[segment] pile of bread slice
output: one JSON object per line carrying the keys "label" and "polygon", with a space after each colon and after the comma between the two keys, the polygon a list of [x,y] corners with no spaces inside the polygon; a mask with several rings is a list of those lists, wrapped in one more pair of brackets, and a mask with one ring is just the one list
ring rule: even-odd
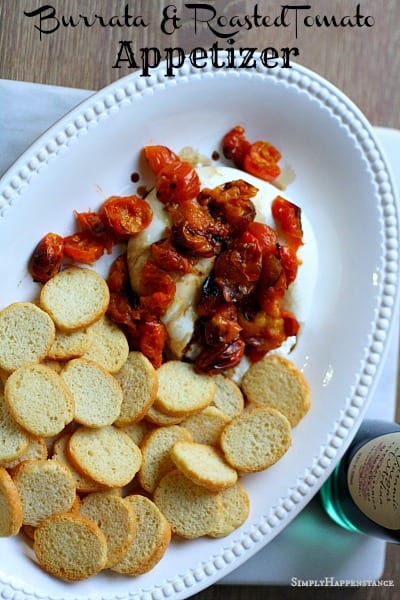
{"label": "pile of bread slice", "polygon": [[310,391],[304,376],[288,359],[273,353],[249,367],[239,386],[224,374],[212,375],[197,373],[189,362],[169,360],[156,369],[140,351],[130,351],[124,332],[106,316],[110,296],[105,280],[91,268],[68,267],[44,284],[37,302],[17,302],[0,310],[0,536],[11,536],[22,532],[31,543],[39,565],[49,573],[66,581],[78,581],[106,569],[133,576],[150,571],[163,557],[173,535],[190,540],[201,536],[220,537],[227,535],[247,520],[251,506],[243,483],[246,473],[261,471],[278,461],[291,446],[291,430],[310,408]]}

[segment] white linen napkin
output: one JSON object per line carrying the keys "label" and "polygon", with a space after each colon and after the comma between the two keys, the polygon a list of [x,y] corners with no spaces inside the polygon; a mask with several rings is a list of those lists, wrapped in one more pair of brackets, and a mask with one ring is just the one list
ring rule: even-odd
{"label": "white linen napkin", "polygon": [[89,96],[93,92],[85,90],[46,85],[42,85],[8,80],[0,80],[0,177],[12,164],[30,145],[40,135],[66,113]]}

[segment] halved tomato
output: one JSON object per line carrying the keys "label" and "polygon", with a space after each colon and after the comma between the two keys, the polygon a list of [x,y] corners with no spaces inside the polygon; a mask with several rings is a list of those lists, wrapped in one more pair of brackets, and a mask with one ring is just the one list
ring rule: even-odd
{"label": "halved tomato", "polygon": [[99,213],[101,219],[107,228],[123,236],[129,236],[140,232],[147,228],[152,220],[152,210],[147,201],[134,195],[130,196],[113,196],[107,199],[102,206]]}
{"label": "halved tomato", "polygon": [[91,264],[98,260],[104,254],[104,246],[99,240],[93,237],[89,231],[81,231],[64,238],[64,255],[75,262],[87,264]]}
{"label": "halved tomato", "polygon": [[281,157],[281,155],[277,149],[267,141],[255,141],[250,147],[244,158],[243,167],[246,172],[260,178],[265,181],[270,182],[277,178],[280,174],[281,171],[279,165],[277,164]]}
{"label": "halved tomato", "polygon": [[167,164],[175,162],[180,161],[180,157],[167,147],[162,145],[152,145],[144,147],[144,151],[145,155],[150,167],[154,174],[156,174]]}

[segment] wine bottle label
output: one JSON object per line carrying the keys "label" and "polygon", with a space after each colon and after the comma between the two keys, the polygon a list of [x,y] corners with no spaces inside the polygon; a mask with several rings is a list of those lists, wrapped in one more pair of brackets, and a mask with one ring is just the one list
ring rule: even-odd
{"label": "wine bottle label", "polygon": [[352,498],[359,509],[370,519],[379,525],[392,530],[400,529],[400,432],[382,435],[371,440],[362,446],[356,453],[350,463],[347,476],[348,487]]}

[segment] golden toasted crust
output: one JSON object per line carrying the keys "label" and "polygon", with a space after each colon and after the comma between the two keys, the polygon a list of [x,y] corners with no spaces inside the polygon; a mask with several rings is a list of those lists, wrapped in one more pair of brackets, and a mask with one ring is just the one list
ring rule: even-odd
{"label": "golden toasted crust", "polygon": [[92,344],[93,340],[93,331],[92,327],[88,327],[71,332],[56,331],[55,339],[47,354],[47,359],[58,361],[68,360],[80,357],[88,351]]}
{"label": "golden toasted crust", "polygon": [[215,395],[216,386],[212,378],[207,375],[197,373],[191,364],[175,360],[164,363],[157,371],[159,383],[157,397],[155,401],[155,407],[168,415],[175,416],[188,416],[202,410],[211,403]]}
{"label": "golden toasted crust", "polygon": [[70,423],[74,416],[74,400],[68,388],[59,375],[52,369],[40,364],[19,368],[10,375],[5,386],[5,397],[8,409],[15,420],[25,429],[34,435],[42,437],[51,437],[61,432],[66,424]]}
{"label": "golden toasted crust", "polygon": [[212,404],[220,410],[230,418],[234,417],[241,413],[244,407],[244,400],[242,392],[238,385],[230,379],[222,374],[213,375],[213,379],[216,384],[216,392]]}
{"label": "golden toasted crust", "polygon": [[154,501],[171,525],[172,532],[187,539],[193,539],[210,533],[213,529],[219,513],[222,508],[222,500],[219,492],[213,492],[195,484],[177,469],[166,474],[159,483],[154,493]]}
{"label": "golden toasted crust", "polygon": [[221,492],[223,508],[219,514],[212,530],[208,535],[214,538],[226,536],[239,527],[245,522],[249,515],[250,503],[247,493],[241,482],[237,480],[236,484]]}
{"label": "golden toasted crust", "polygon": [[140,352],[135,351],[131,351],[128,356],[122,368],[114,375],[121,386],[123,394],[123,399],[120,413],[114,424],[119,427],[123,427],[140,421],[152,405],[156,397],[158,386],[158,380],[157,373],[150,361]]}
{"label": "golden toasted crust", "polygon": [[310,408],[310,392],[308,384],[302,372],[288,359],[279,355],[266,355],[262,360],[251,365],[243,377],[241,385],[247,399],[255,405],[275,408],[285,415],[294,428]]}
{"label": "golden toasted crust", "polygon": [[153,492],[162,476],[171,470],[175,468],[170,455],[170,450],[177,441],[191,441],[192,437],[188,431],[178,425],[173,425],[156,429],[150,432],[144,439],[141,445],[142,458],[142,463],[138,475],[139,481],[144,490],[149,492]]}
{"label": "golden toasted crust", "polygon": [[171,449],[170,455],[173,462],[180,471],[193,482],[212,491],[221,491],[235,484],[238,478],[237,471],[230,466],[226,461],[222,453],[214,447],[208,445],[191,442],[176,442]]}
{"label": "golden toasted crust", "polygon": [[118,382],[108,371],[98,364],[85,358],[77,358],[68,362],[61,373],[61,377],[73,396],[75,407],[74,420],[89,427],[97,428],[112,424],[119,415],[123,398],[122,389]]}
{"label": "golden toasted crust", "polygon": [[16,302],[0,311],[0,370],[8,374],[22,366],[39,362],[45,358],[54,340],[55,334],[55,326],[49,315],[34,304],[29,302]]}
{"label": "golden toasted crust", "polygon": [[2,465],[12,474],[13,470],[21,463],[27,460],[46,459],[48,455],[47,445],[46,444],[44,438],[39,437],[28,434],[29,443],[26,449],[22,455],[16,459],[7,462]]}
{"label": "golden toasted crust", "polygon": [[51,317],[59,330],[68,332],[87,327],[100,319],[106,312],[109,302],[109,290],[106,281],[92,269],[72,266],[59,272],[42,287],[40,298],[40,305]]}
{"label": "golden toasted crust", "polygon": [[182,421],[181,425],[187,429],[191,434],[195,442],[219,447],[221,434],[223,429],[230,419],[226,414],[214,406],[208,406],[201,412],[190,416]]}
{"label": "golden toasted crust", "polygon": [[5,401],[4,394],[0,390],[0,465],[5,466],[12,461],[17,460],[27,449],[29,442],[29,435],[15,420],[9,410]]}
{"label": "golden toasted crust", "polygon": [[256,472],[267,468],[279,460],[288,449],[291,443],[291,427],[287,418],[275,409],[257,407],[243,412],[226,425],[221,436],[221,447],[227,461],[230,465],[239,471],[248,472]]}
{"label": "golden toasted crust", "polygon": [[150,432],[152,430],[152,426],[149,422],[145,420],[141,420],[141,421],[127,426],[121,427],[121,430],[127,434],[132,440],[136,445],[140,446],[144,439]]}
{"label": "golden toasted crust", "polygon": [[77,492],[82,493],[98,492],[103,490],[105,486],[89,478],[76,469],[69,458],[68,449],[70,434],[66,433],[56,440],[53,445],[52,454],[52,458],[57,460],[68,467],[74,480]]}
{"label": "golden toasted crust", "polygon": [[76,490],[74,481],[67,467],[55,460],[38,459],[25,461],[16,468],[13,478],[18,491],[23,509],[23,523],[36,527],[45,519],[57,513],[71,510],[76,498]]}
{"label": "golden toasted crust", "polygon": [[104,535],[98,526],[93,522],[81,516],[71,513],[61,513],[44,520],[35,532],[33,546],[37,559],[44,570],[61,579],[68,581],[79,581],[87,578],[97,573],[104,568],[107,558],[107,543]]}
{"label": "golden toasted crust", "polygon": [[113,567],[113,570],[119,573],[135,576],[145,573],[152,569],[162,558],[171,540],[171,527],[167,520],[154,503],[147,497],[138,494],[134,494],[126,497],[123,501],[132,508],[136,516],[137,529],[135,537],[123,559]]}
{"label": "golden toasted crust", "polygon": [[174,416],[168,415],[157,408],[153,404],[147,411],[146,415],[144,416],[145,420],[154,425],[157,425],[161,427],[180,424],[184,420],[184,416]]}
{"label": "golden toasted crust", "polygon": [[68,446],[68,454],[74,465],[88,477],[108,487],[121,487],[128,484],[139,470],[142,460],[141,451],[126,433],[113,426],[107,426],[96,430],[82,426],[71,435]]}
{"label": "golden toasted crust", "polygon": [[117,373],[128,359],[129,347],[127,339],[125,335],[118,325],[112,321],[105,315],[90,327],[93,337],[91,346],[84,355],[85,358],[95,361],[103,367],[110,373]]}
{"label": "golden toasted crust", "polygon": [[0,467],[0,537],[6,537],[16,535],[22,527],[23,514],[22,506],[17,488],[8,472],[4,468]]}
{"label": "golden toasted crust", "polygon": [[125,502],[121,496],[113,494],[99,492],[97,493],[89,494],[83,498],[80,504],[80,514],[84,517],[96,523],[104,534],[107,542],[107,560],[104,568],[109,568],[115,565],[122,560],[127,553],[130,546],[134,538],[136,530],[136,516],[135,512],[129,503]]}

